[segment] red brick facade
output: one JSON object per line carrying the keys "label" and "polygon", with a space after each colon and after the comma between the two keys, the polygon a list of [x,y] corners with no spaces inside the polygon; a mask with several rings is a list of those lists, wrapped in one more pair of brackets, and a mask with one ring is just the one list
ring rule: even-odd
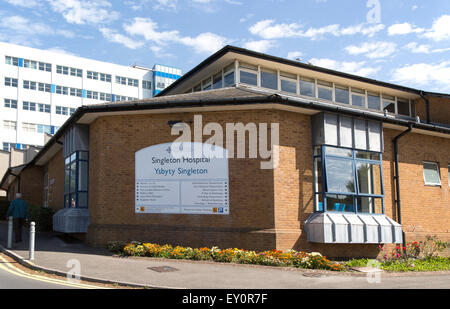
{"label": "red brick facade", "polygon": [[[202,113],[203,123],[218,122],[224,129],[226,123],[280,123],[280,159],[278,168],[273,170],[260,169],[260,159],[229,159],[230,214],[222,216],[207,215],[153,214],[135,214],[134,209],[134,166],[135,152],[149,146],[173,141],[176,137],[171,135],[168,122],[175,119],[188,122],[193,120],[194,114],[190,113],[106,116],[99,118],[90,125],[90,150],[89,207],[91,220],[86,239],[91,244],[99,246],[113,240],[129,241],[137,240],[188,246],[203,246],[236,247],[250,249],[299,249],[319,251],[330,257],[355,256],[377,256],[379,245],[361,245],[315,244],[307,242],[303,223],[313,211],[313,173],[310,116],[292,112],[273,110],[210,112]],[[438,235],[441,239],[450,240],[450,190],[448,176],[448,165],[450,161],[450,139],[411,132],[399,140],[402,219],[407,241],[418,240],[429,234]],[[394,220],[398,220],[394,198],[394,163],[392,139],[402,131],[384,129],[383,175],[385,194],[385,213]],[[64,178],[64,165],[61,151],[48,164],[49,178],[54,180],[49,200],[50,207],[58,209],[63,207]],[[35,201],[42,200],[43,173],[38,167],[24,170],[22,177],[25,198]],[[422,160],[439,162],[442,186],[438,187],[424,186]]]}

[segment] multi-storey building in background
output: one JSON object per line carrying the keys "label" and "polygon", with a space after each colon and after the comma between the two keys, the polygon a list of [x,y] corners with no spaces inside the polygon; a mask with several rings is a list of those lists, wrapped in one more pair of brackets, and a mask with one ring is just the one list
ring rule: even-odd
{"label": "multi-storey building in background", "polygon": [[44,50],[37,49],[0,42],[0,150],[9,151],[13,148],[20,149],[27,149],[30,145],[37,146],[44,145],[45,133],[54,134],[59,128],[79,106],[104,102],[108,101],[112,102],[136,100],[152,97],[179,78],[182,74],[180,69],[159,65],[149,68],[137,66],[125,66]]}

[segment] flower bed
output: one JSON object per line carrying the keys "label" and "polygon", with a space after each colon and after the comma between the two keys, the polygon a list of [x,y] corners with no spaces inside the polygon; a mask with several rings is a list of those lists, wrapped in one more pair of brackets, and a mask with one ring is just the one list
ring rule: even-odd
{"label": "flower bed", "polygon": [[177,246],[173,247],[170,245],[161,245],[149,243],[132,242],[124,245],[116,242],[110,242],[107,247],[110,251],[128,256],[139,256],[175,259],[202,260],[231,263],[280,266],[293,267],[311,269],[320,269],[336,271],[343,271],[345,266],[331,261],[319,253],[308,253],[301,251],[300,252],[292,250],[286,252],[275,250],[260,252],[246,250],[234,248],[235,249],[221,249],[217,247],[207,248],[194,248]]}

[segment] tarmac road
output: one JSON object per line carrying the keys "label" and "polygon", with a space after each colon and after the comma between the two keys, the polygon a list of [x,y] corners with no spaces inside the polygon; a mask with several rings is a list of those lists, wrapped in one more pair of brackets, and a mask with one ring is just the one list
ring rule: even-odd
{"label": "tarmac road", "polygon": [[19,269],[14,266],[15,262],[10,262],[0,255],[0,289],[77,289],[96,288],[94,287],[75,283],[71,283],[67,281],[41,276],[28,274]]}

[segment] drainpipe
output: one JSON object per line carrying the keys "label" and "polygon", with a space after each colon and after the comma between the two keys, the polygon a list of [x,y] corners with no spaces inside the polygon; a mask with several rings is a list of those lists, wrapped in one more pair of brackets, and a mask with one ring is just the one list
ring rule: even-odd
{"label": "drainpipe", "polygon": [[[410,124],[407,130],[398,135],[393,139],[394,147],[395,170],[395,174],[394,179],[395,177],[396,197],[395,201],[397,205],[398,224],[399,222],[400,226],[402,224],[401,215],[401,203],[400,192],[399,171],[399,161],[398,144],[398,140],[402,137],[409,133],[412,129],[412,125]],[[402,227],[402,233],[403,247],[406,247],[405,233]]]}
{"label": "drainpipe", "polygon": [[424,96],[424,92],[422,91],[420,91],[420,95],[424,100],[426,104],[426,123],[429,124],[430,122],[430,103],[428,99]]}

